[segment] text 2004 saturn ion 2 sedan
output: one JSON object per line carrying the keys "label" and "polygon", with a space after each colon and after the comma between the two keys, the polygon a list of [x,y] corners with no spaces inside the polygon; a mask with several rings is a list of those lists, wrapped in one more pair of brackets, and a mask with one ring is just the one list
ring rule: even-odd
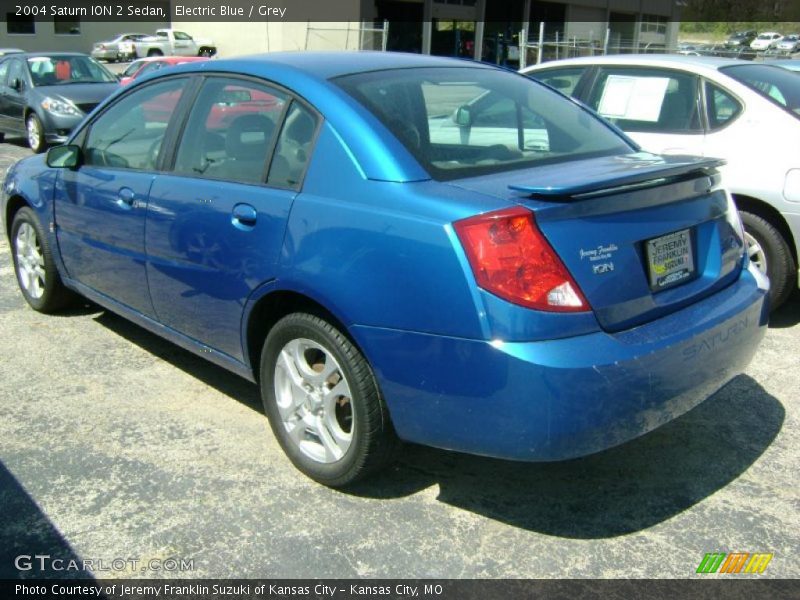
{"label": "text 2004 saturn ion 2 sedan", "polygon": [[[747,366],[765,330],[767,282],[744,257],[741,224],[730,197],[719,186],[715,160],[647,154],[589,110],[531,79],[492,67],[447,59],[387,53],[302,53],[197,63],[147,77],[106,101],[73,135],[67,145],[17,163],[5,181],[2,208],[21,291],[34,310],[53,311],[75,292],[261,385],[266,414],[283,449],[300,470],[326,485],[342,486],[386,463],[398,440],[518,460],[559,460],[599,451],[647,432],[695,406]],[[219,101],[231,105],[267,95],[274,99],[260,112],[248,109],[220,127],[211,116]]]}

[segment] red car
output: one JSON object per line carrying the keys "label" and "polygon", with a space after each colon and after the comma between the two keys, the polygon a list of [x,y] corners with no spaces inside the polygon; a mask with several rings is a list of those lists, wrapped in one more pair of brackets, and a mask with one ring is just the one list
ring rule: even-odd
{"label": "red car", "polygon": [[205,61],[210,60],[206,57],[192,57],[175,56],[171,57],[151,57],[139,59],[131,63],[122,74],[120,82],[123,86],[146,74],[151,73],[166,67],[190,62]]}

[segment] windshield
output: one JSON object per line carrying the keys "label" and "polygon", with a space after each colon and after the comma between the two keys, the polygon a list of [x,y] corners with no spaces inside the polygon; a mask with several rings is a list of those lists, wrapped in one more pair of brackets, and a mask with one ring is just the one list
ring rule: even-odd
{"label": "windshield", "polygon": [[122,74],[124,77],[128,77],[133,76],[143,65],[145,61],[134,61],[124,70]]}
{"label": "windshield", "polygon": [[800,78],[794,73],[785,69],[769,65],[757,64],[747,64],[724,67],[719,70],[764,96],[774,103],[780,106],[794,116],[800,119]]}
{"label": "windshield", "polygon": [[104,67],[89,57],[81,55],[51,55],[32,57],[27,60],[31,75],[33,85],[38,87],[43,86],[60,85],[76,83],[113,83],[118,80]]}
{"label": "windshield", "polygon": [[415,157],[435,179],[451,179],[596,156],[628,153],[632,149],[624,139],[589,111],[543,85],[513,73],[491,69],[457,67],[400,69],[343,76],[332,80],[375,115]]}

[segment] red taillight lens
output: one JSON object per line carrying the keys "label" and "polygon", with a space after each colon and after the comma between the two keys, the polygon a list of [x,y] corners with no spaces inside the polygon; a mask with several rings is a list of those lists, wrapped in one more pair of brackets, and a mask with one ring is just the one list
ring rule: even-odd
{"label": "red taillight lens", "polygon": [[454,223],[454,227],[469,261],[478,285],[482,288],[512,303],[540,310],[562,312],[589,311],[589,305],[573,278],[548,242],[536,226],[533,213],[521,207],[515,207],[471,217]]}

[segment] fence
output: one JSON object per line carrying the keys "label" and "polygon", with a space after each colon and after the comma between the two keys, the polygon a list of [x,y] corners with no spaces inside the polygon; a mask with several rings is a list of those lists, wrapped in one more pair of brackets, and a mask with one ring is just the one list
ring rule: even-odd
{"label": "fence", "polygon": [[544,35],[544,23],[540,25],[538,40],[532,42],[526,29],[519,33],[519,67],[554,60],[566,58],[615,54],[645,53],[650,54],[663,54],[676,53],[700,56],[716,56],[752,60],[765,57],[790,57],[788,53],[772,49],[765,52],[757,52],[748,46],[732,47],[721,44],[679,44],[673,46],[652,42],[637,42],[614,33],[610,28],[606,30],[602,39],[598,38],[583,39],[576,37],[563,39],[558,32],[548,39]]}
{"label": "fence", "polygon": [[306,37],[305,50],[372,50],[385,51],[388,43],[389,21],[383,21],[383,27],[377,27],[363,23],[356,26],[336,27],[319,27],[313,26],[309,23],[306,30]]}

